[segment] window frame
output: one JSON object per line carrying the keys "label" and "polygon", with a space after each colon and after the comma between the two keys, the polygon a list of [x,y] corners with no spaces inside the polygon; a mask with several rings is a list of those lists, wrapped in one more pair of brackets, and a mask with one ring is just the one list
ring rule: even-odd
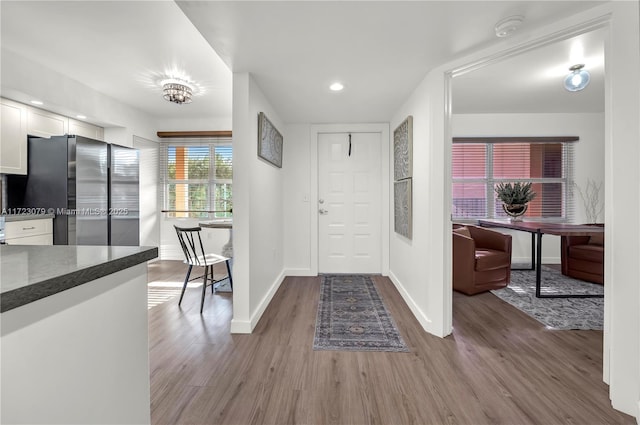
{"label": "window frame", "polygon": [[[214,209],[217,202],[215,195],[215,191],[216,185],[230,184],[233,188],[233,178],[229,179],[218,178],[216,175],[216,163],[215,158],[216,148],[221,147],[229,147],[233,157],[233,145],[231,138],[222,138],[218,139],[180,140],[160,141],[160,186],[162,211],[167,219],[177,220],[190,219],[197,219],[232,218],[232,213],[225,211],[218,211]],[[173,179],[169,177],[169,149],[172,147],[202,147],[204,146],[208,148],[208,156],[209,160],[208,173],[208,178],[188,179]],[[188,212],[179,212],[175,209],[169,209],[169,204],[170,200],[169,191],[170,186],[179,184],[190,185],[202,184],[207,185],[207,210],[185,210]],[[231,197],[231,209],[233,201]]]}
{"label": "window frame", "polygon": [[[580,139],[576,136],[554,136],[550,137],[453,137],[453,144],[481,144],[485,146],[485,178],[455,178],[452,171],[451,177],[452,187],[452,208],[453,206],[453,185],[457,183],[480,184],[485,185],[486,217],[456,217],[452,209],[451,217],[453,221],[469,223],[484,219],[501,219],[505,217],[496,216],[495,211],[498,204],[494,190],[495,185],[501,182],[559,183],[564,184],[564,189],[560,207],[563,215],[559,217],[530,217],[539,222],[569,222],[573,219],[575,206],[571,194],[574,178],[574,169],[575,151],[572,144]],[[527,177],[517,178],[512,177],[506,178],[495,178],[493,165],[494,145],[503,143],[518,144],[562,144],[562,177],[536,178]],[[451,166],[453,170],[453,154]]]}

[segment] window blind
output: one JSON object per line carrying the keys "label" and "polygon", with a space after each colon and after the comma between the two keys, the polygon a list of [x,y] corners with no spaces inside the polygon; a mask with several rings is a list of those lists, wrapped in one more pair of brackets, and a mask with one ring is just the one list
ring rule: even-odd
{"label": "window blind", "polygon": [[573,216],[573,198],[570,193],[573,180],[573,144],[555,138],[551,141],[538,141],[533,137],[529,143],[522,137],[510,143],[502,137],[494,142],[489,138],[483,138],[476,142],[471,138],[465,138],[463,142],[454,142],[452,149],[452,196],[453,200],[452,213],[453,219],[509,218],[502,209],[502,203],[497,199],[494,189],[500,182],[531,182],[533,191],[538,195],[530,202],[525,218],[560,221],[569,221]]}
{"label": "window blind", "polygon": [[232,151],[231,138],[190,141],[179,141],[161,142],[160,147],[160,169],[161,182],[160,186],[163,209],[168,217],[183,218],[215,218],[232,216]]}

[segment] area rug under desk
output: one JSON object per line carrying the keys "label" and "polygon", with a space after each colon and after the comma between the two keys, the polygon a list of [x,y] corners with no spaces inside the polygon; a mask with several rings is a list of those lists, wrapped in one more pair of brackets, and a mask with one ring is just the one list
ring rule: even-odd
{"label": "area rug under desk", "polygon": [[[535,298],[535,271],[511,270],[511,281],[507,288],[491,291],[492,293],[535,319],[550,328],[559,329],[603,330],[604,306],[604,298]],[[542,277],[541,294],[561,293],[590,294],[604,294],[604,286],[575,279],[562,275],[559,271],[543,266],[542,271]]]}
{"label": "area rug under desk", "polygon": [[381,299],[370,276],[366,275],[321,275],[321,294],[317,316],[313,350],[379,351],[404,352],[409,351]]}

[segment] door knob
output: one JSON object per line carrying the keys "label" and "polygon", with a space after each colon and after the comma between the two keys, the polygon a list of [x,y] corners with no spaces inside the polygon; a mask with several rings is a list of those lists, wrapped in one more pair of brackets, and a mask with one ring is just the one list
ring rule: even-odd
{"label": "door knob", "polygon": [[323,204],[324,203],[324,199],[319,199],[318,203],[319,201],[319,204]]}
{"label": "door knob", "polygon": [[326,210],[321,208],[321,209],[318,210],[321,215],[325,215],[328,214],[328,210]]}

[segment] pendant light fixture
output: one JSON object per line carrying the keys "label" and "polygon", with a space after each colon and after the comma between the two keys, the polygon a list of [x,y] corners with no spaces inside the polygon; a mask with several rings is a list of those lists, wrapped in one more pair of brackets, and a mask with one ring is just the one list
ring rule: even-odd
{"label": "pendant light fixture", "polygon": [[583,69],[585,65],[583,64],[577,64],[570,67],[569,69],[571,72],[565,77],[564,82],[564,86],[566,90],[573,92],[579,91],[584,89],[589,83],[590,79],[590,75],[587,71]]}

